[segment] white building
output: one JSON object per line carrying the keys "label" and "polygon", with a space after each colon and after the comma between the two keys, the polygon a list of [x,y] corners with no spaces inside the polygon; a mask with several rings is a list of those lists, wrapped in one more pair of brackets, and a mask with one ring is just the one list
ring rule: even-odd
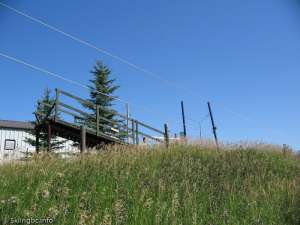
{"label": "white building", "polygon": [[[33,130],[34,128],[33,124],[29,122],[14,121],[4,120],[0,120],[0,160],[6,160],[19,159],[24,157],[30,153],[35,153],[35,147],[26,142],[26,138],[36,139],[31,133],[30,135],[30,130]],[[79,152],[78,148],[73,146],[73,141],[66,141],[62,149],[55,152],[64,153],[70,153]]]}

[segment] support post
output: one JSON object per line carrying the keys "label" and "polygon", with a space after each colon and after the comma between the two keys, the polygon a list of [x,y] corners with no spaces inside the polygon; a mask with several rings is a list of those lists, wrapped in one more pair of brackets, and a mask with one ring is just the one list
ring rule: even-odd
{"label": "support post", "polygon": [[50,152],[51,152],[51,137],[52,135],[51,130],[51,126],[49,122],[47,122],[47,143],[48,147],[47,145],[47,151]]}
{"label": "support post", "polygon": [[40,138],[40,128],[38,127],[35,128],[36,135],[35,146],[36,144],[35,148],[36,146],[36,153],[38,154],[40,150],[40,140],[39,142]]}
{"label": "support post", "polygon": [[138,128],[139,130],[138,125],[138,121],[136,121],[135,124],[135,134],[136,132],[135,136],[136,140],[136,144],[139,145],[139,137]]}
{"label": "support post", "polygon": [[96,105],[96,133],[98,137],[100,133],[99,127],[100,119],[100,114],[99,116],[100,111],[99,113],[100,106],[98,105]]}
{"label": "support post", "polygon": [[55,91],[56,91],[55,106],[55,112],[54,119],[56,122],[58,118],[59,106],[59,102],[60,90],[56,88]]}
{"label": "support post", "polygon": [[132,118],[131,125],[132,139],[132,143],[135,144],[135,123],[133,119]]}
{"label": "support post", "polygon": [[181,101],[181,108],[182,114],[183,128],[184,137],[185,139],[187,135],[186,126],[185,118],[184,105],[183,101]]}
{"label": "support post", "polygon": [[127,140],[129,143],[129,120],[130,114],[129,109],[129,105],[130,104],[126,103],[126,119],[127,125],[126,123],[127,129]]}
{"label": "support post", "polygon": [[216,129],[217,131],[217,127],[215,125],[214,118],[213,116],[210,102],[206,103],[208,104],[209,113],[211,120],[212,128],[216,144],[219,149],[218,139]]}
{"label": "support post", "polygon": [[165,137],[165,142],[167,149],[169,146],[169,136],[168,125],[166,124],[164,124],[164,132],[165,130],[164,134],[165,132],[164,137],[165,135],[164,139]]}
{"label": "support post", "polygon": [[80,145],[80,152],[82,153],[86,151],[86,128],[83,126],[80,127],[81,132]]}

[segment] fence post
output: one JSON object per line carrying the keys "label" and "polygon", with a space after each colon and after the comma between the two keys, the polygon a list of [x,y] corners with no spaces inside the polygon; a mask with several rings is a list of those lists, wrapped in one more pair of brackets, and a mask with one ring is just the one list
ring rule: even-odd
{"label": "fence post", "polygon": [[86,128],[84,126],[80,126],[81,133],[80,144],[80,152],[82,153],[86,151]]}
{"label": "fence post", "polygon": [[168,125],[166,124],[164,124],[164,128],[165,132],[164,137],[165,135],[164,139],[165,137],[165,142],[167,149],[169,146],[169,138]]}
{"label": "fence post", "polygon": [[96,105],[96,133],[98,137],[99,133],[99,125],[100,121],[99,108],[100,108],[99,105]]}
{"label": "fence post", "polygon": [[136,136],[135,134],[136,141],[137,146],[139,144],[139,140],[138,127],[138,121],[135,122],[136,128],[135,127]]}
{"label": "fence post", "polygon": [[54,120],[57,121],[58,117],[59,106],[59,102],[60,90],[56,88],[55,91],[56,91],[55,106],[55,111]]}
{"label": "fence post", "polygon": [[38,127],[34,128],[36,129],[35,133],[36,131],[36,141],[35,139],[36,144],[35,142],[36,148],[36,152],[38,155],[40,148],[39,149],[40,145],[40,140],[39,142],[40,138],[40,128]]}
{"label": "fence post", "polygon": [[133,118],[131,122],[132,130],[132,141],[134,145],[135,143],[135,124]]}
{"label": "fence post", "polygon": [[47,143],[48,145],[47,148],[48,146],[47,151],[50,152],[51,150],[51,135],[52,137],[51,130],[51,126],[49,120],[47,123],[47,132],[48,130],[47,135]]}
{"label": "fence post", "polygon": [[127,141],[129,144],[129,113],[130,115],[129,109],[129,105],[130,104],[126,103],[126,119],[127,133]]}

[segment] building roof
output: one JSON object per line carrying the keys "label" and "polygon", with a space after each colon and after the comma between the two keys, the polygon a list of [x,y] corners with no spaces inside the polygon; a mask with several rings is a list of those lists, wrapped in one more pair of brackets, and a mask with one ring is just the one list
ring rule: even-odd
{"label": "building roof", "polygon": [[34,129],[34,124],[33,124],[30,122],[17,121],[5,120],[0,120],[0,128],[5,128],[20,129],[29,130]]}

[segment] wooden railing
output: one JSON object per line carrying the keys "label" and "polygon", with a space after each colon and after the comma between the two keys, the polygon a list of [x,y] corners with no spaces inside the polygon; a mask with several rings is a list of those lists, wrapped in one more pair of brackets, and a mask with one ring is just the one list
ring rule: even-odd
{"label": "wooden railing", "polygon": [[[43,118],[41,120],[51,119],[55,121],[65,121],[63,114],[73,117],[72,125],[85,126],[87,130],[94,133],[98,136],[105,135],[126,143],[139,145],[140,141],[140,137],[147,138],[155,142],[164,142],[168,145],[169,141],[168,132],[168,128],[166,124],[164,126],[164,131],[152,127],[142,122],[119,113],[114,110],[105,108],[101,106],[59,89],[56,89],[56,95],[55,102],[52,104],[41,102],[38,104],[46,106],[50,110],[45,114],[37,115]],[[62,99],[63,96],[74,100],[89,109],[85,111],[83,109],[79,109],[66,103]],[[102,112],[110,113],[114,119],[111,120],[101,115]],[[154,136],[164,136],[163,140]]]}

